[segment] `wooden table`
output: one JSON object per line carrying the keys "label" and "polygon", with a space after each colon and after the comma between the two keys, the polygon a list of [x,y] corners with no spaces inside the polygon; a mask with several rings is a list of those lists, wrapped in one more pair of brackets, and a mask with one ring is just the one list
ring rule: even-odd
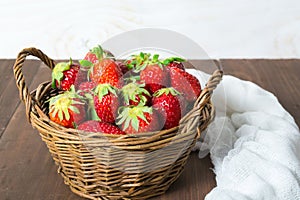
{"label": "wooden table", "polygon": [[[18,93],[12,73],[12,67],[15,61],[11,59],[2,59],[0,62],[0,110],[1,108],[0,120],[0,199],[11,200],[72,200],[78,200],[82,198],[72,193],[64,183],[62,177],[56,172],[57,168],[52,159],[45,145],[42,141],[37,131],[32,129],[31,125],[26,121],[24,105],[20,102]],[[265,89],[275,94],[278,98],[280,102],[292,115],[295,119],[298,125],[300,125],[300,60],[272,60],[254,59],[250,60],[244,59],[227,59],[223,60],[215,61],[223,66],[225,74],[231,74],[243,79],[255,82]],[[193,152],[190,157],[186,166],[182,174],[179,178],[170,188],[165,195],[152,199],[163,200],[173,199],[188,200],[204,199],[205,195],[216,185],[214,174],[212,170],[213,166],[208,155],[203,159],[199,159],[196,152]],[[36,60],[26,61],[24,72],[27,83],[31,89],[35,89],[39,83],[50,78],[50,70]]]}

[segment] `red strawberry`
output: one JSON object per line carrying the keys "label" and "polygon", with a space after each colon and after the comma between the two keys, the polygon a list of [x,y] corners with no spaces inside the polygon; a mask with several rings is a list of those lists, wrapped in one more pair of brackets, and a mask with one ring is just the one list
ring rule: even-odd
{"label": "red strawberry", "polygon": [[172,67],[170,68],[175,67],[181,69],[185,71],[184,65],[180,62],[177,62],[175,61],[170,63],[165,67]]}
{"label": "red strawberry", "polygon": [[149,105],[150,101],[150,93],[144,88],[145,86],[145,84],[139,84],[135,82],[133,82],[123,86],[121,90],[125,105],[131,105],[135,106],[142,105]]}
{"label": "red strawberry", "polygon": [[179,125],[179,122],[182,116],[185,111],[185,107],[183,101],[182,101],[180,93],[173,88],[163,88],[154,93],[152,100],[152,105],[154,109],[156,109],[165,120],[164,129],[169,129]]}
{"label": "red strawberry", "polygon": [[61,62],[55,65],[55,66],[52,72],[52,87],[54,88],[58,88],[65,91],[69,90],[72,85],[75,84],[76,78],[77,80],[78,78],[77,82],[83,82],[84,80],[83,81],[79,80],[80,79],[77,75],[80,69],[80,65],[76,64],[75,65],[71,59],[70,60],[69,62]]}
{"label": "red strawberry", "polygon": [[96,86],[97,85],[93,82],[84,82],[80,84],[78,88],[78,91],[81,96],[84,96],[85,93],[91,93],[92,91]]}
{"label": "red strawberry", "polygon": [[88,120],[90,121],[86,121],[78,126],[78,129],[87,132],[98,132],[112,134],[117,134],[124,135],[125,133],[125,132],[121,130],[116,126],[106,122],[101,122],[93,120]]}
{"label": "red strawberry", "polygon": [[184,67],[183,63],[185,60],[181,58],[177,57],[170,57],[172,58],[168,58],[163,61],[163,64],[168,68],[176,67],[177,68],[181,69],[185,71],[185,67]]}
{"label": "red strawberry", "polygon": [[158,64],[148,64],[145,69],[140,72],[140,80],[146,84],[146,88],[150,91],[151,94],[155,93],[156,91],[168,85],[168,74],[166,70],[161,66]]}
{"label": "red strawberry", "polygon": [[94,65],[91,69],[90,75],[90,79],[94,82],[98,84],[101,84],[108,83],[117,88],[121,88],[123,84],[122,73],[119,67],[113,60],[106,58],[104,59],[103,59],[99,62],[95,64]]}
{"label": "red strawberry", "polygon": [[78,90],[81,83],[87,82],[88,78],[88,68],[84,67],[81,66],[79,70],[75,79],[74,85],[76,89],[77,90]]}
{"label": "red strawberry", "polygon": [[99,84],[95,89],[94,104],[95,110],[101,121],[112,123],[114,123],[119,105],[119,99],[116,92],[116,88],[115,88],[109,84]]}
{"label": "red strawberry", "polygon": [[[114,57],[112,53],[106,50],[103,50],[101,46],[99,45],[95,47],[94,47],[86,54],[84,58],[81,62],[82,65],[85,66],[90,66],[98,62],[104,58],[112,58]],[[91,63],[88,63],[89,61]],[[86,62],[87,60],[88,62]]]}
{"label": "red strawberry", "polygon": [[126,132],[127,133],[132,134],[139,133],[156,131],[160,130],[161,127],[159,118],[156,112],[152,107],[144,106],[132,106],[128,107],[121,107],[119,117],[118,115],[119,122],[118,120],[117,124],[122,126],[122,130]]}
{"label": "red strawberry", "polygon": [[85,120],[86,116],[85,107],[85,103],[81,100],[79,99],[77,95],[72,92],[66,92],[53,97],[49,100],[49,116],[51,120],[63,126],[68,128],[72,128],[76,127],[77,124],[79,124]]}
{"label": "red strawberry", "polygon": [[201,92],[201,87],[200,83],[198,79],[192,75],[178,68],[170,68],[169,72],[170,74],[171,86],[181,93],[187,101],[194,101],[197,99]]}
{"label": "red strawberry", "polygon": [[99,59],[98,56],[92,51],[94,50],[90,50],[86,55],[84,58],[84,60],[88,61],[94,64],[98,62],[99,62],[100,57]]}
{"label": "red strawberry", "polygon": [[137,70],[140,70],[140,80],[146,84],[146,89],[152,94],[156,92],[158,90],[162,88],[167,86],[169,82],[169,78],[167,70],[163,66],[158,59],[158,55],[156,54],[155,54],[152,59],[152,60],[145,63],[140,66],[137,66]]}

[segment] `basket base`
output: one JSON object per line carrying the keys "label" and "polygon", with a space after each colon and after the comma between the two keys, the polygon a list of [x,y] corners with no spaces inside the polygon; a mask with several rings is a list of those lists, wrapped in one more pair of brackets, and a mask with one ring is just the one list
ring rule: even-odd
{"label": "basket base", "polygon": [[[59,172],[64,179],[65,184],[69,186],[72,192],[82,197],[93,200],[139,200],[148,199],[152,197],[163,195],[169,188],[171,184],[175,182],[182,172],[187,161],[188,155],[184,155],[175,162],[173,166],[168,169],[168,176],[161,178],[161,184],[148,184],[148,186],[139,186],[128,188],[129,187],[123,188],[118,188],[122,190],[117,191],[111,190],[112,191],[106,190],[102,190],[99,188],[93,188],[93,192],[87,192],[85,188],[80,187],[75,179],[73,180],[69,178],[65,175],[63,171]],[[156,180],[146,180],[149,182],[153,182]],[[157,179],[150,175],[153,179]],[[190,151],[188,151],[187,154],[190,154]],[[135,175],[140,176],[139,173]]]}

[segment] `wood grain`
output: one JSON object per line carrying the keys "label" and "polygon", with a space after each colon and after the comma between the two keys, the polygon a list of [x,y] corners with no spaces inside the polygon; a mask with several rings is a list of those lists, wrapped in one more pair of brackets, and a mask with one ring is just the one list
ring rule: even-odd
{"label": "wood grain", "polygon": [[[32,129],[25,116],[25,108],[23,104],[19,104],[6,129],[0,141],[0,178],[1,182],[0,193],[4,195],[4,199],[69,199],[80,199],[77,195],[73,194],[65,184],[60,176],[56,171],[57,169],[46,146],[42,141],[37,131]],[[27,83],[31,83],[29,87],[30,89],[36,88],[38,84],[50,78],[50,71],[46,66],[34,61],[37,66],[37,69],[29,69],[25,66],[25,71],[31,71],[35,76],[30,77],[25,75]]]}
{"label": "wood grain", "polygon": [[[0,74],[1,74],[0,78],[1,82],[0,87],[0,106],[1,110],[0,121],[0,137],[1,137],[8,123],[20,102],[18,91],[16,87],[16,83],[13,77],[13,73],[12,69],[14,62],[13,60],[5,60],[0,62]],[[26,62],[24,67],[29,69],[25,70],[24,71],[24,76],[26,77],[27,83],[29,86],[36,72],[40,65],[40,62],[35,60],[31,60],[31,61]]]}
{"label": "wood grain", "polygon": [[[11,200],[19,199],[28,200],[26,199],[35,200],[43,199],[50,200],[79,200],[83,198],[73,194],[60,176],[56,171],[57,169],[45,145],[41,139],[37,131],[33,129],[27,121],[25,115],[24,105],[19,103],[18,93],[11,72],[4,67],[13,64],[13,60],[0,60],[0,76],[4,78],[0,80],[1,98],[1,124],[3,132],[0,141],[0,199]],[[300,84],[300,60],[220,60],[226,74],[231,74],[246,80],[252,81],[275,94],[284,107],[294,116],[297,123],[300,124],[299,100],[300,96],[299,90]],[[190,157],[186,166],[183,172],[179,178],[164,195],[152,199],[163,200],[176,199],[185,200],[204,199],[205,195],[216,185],[212,168],[213,168],[209,156],[202,159],[198,159],[197,152],[193,152]],[[49,69],[42,65],[37,61],[29,61],[28,66],[25,72],[26,81],[30,84],[29,88],[33,89],[41,82],[50,78]],[[210,70],[213,65],[203,64],[203,62],[198,62],[199,66],[205,66]],[[12,83],[5,84],[4,80]],[[8,87],[2,87],[4,84]],[[11,101],[9,98],[15,98]]]}

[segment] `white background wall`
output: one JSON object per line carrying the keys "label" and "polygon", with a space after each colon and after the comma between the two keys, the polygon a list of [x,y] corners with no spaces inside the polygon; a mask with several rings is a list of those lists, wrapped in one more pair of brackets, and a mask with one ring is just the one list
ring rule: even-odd
{"label": "white background wall", "polygon": [[163,0],[142,1],[138,0],[90,0],[86,1],[72,0],[53,0],[49,1],[33,0],[0,0],[0,58],[15,58],[18,52],[23,48],[33,46],[40,48],[50,56],[54,58],[81,58],[89,48],[104,41],[114,35],[130,30],[147,27],[164,28],[176,31],[185,35],[192,39],[204,48],[210,57],[215,58],[300,58],[300,0],[294,0]]}

